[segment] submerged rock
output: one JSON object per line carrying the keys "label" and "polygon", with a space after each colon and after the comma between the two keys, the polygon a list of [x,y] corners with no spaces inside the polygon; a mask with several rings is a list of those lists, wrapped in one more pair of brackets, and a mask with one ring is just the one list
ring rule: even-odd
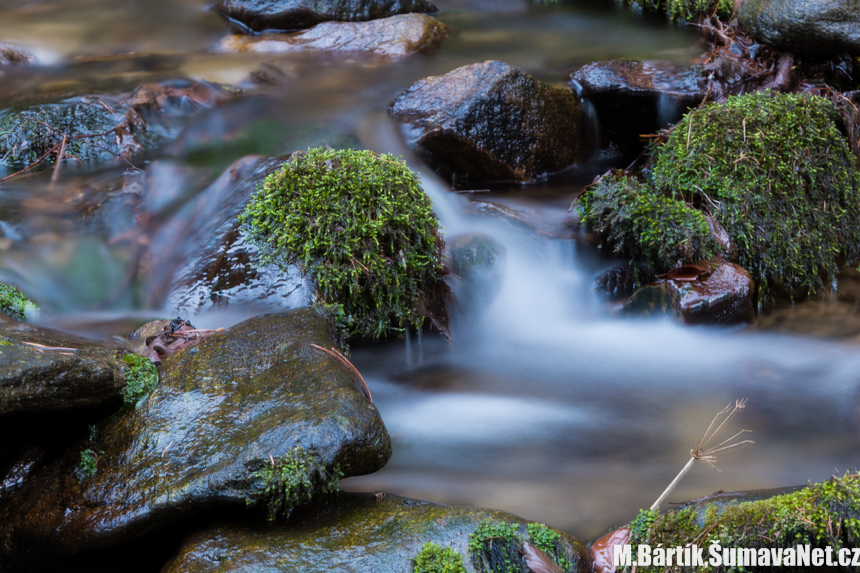
{"label": "submerged rock", "polygon": [[27,52],[13,45],[1,42],[0,43],[0,65],[13,64],[26,64],[35,62],[36,58]]}
{"label": "submerged rock", "polygon": [[238,218],[257,187],[269,174],[277,170],[289,156],[249,156],[234,163],[213,183],[194,200],[189,202],[151,241],[149,254],[152,269],[149,286],[151,305],[164,307],[173,315],[188,317],[217,308],[252,306],[258,310],[271,312],[307,305],[312,294],[297,268],[294,273],[284,273],[276,265],[261,265],[259,252],[240,229]]}
{"label": "submerged rock", "polygon": [[442,76],[429,77],[415,83],[396,98],[389,107],[389,112],[407,127],[408,137],[417,153],[444,177],[456,183],[504,180],[530,181],[573,164],[583,157],[579,136],[582,108],[572,91],[539,82],[520,69],[499,61],[487,61],[462,67]]}
{"label": "submerged rock", "polygon": [[[195,346],[172,355],[164,361],[158,388],[136,408],[102,424],[91,440],[37,471],[15,495],[0,499],[0,565],[4,571],[31,570],[37,563],[77,553],[87,548],[115,545],[209,507],[286,502],[286,509],[308,500],[266,495],[266,488],[280,489],[277,479],[294,479],[305,485],[292,490],[315,500],[334,484],[339,471],[347,476],[370,473],[382,467],[391,454],[390,439],[376,409],[359,391],[352,373],[340,362],[310,345],[332,346],[330,327],[315,311],[306,308],[283,314],[261,316],[204,339]],[[298,475],[278,474],[292,461],[302,468]]]}
{"label": "submerged rock", "polygon": [[436,48],[447,35],[448,27],[432,17],[422,14],[407,14],[363,22],[325,22],[303,31],[288,33],[251,36],[238,34],[227,37],[221,44],[221,50],[229,52],[285,52],[313,50],[344,53],[356,53],[386,57],[399,57],[429,51]]}
{"label": "submerged rock", "polygon": [[855,56],[860,55],[860,9],[854,0],[744,0],[738,12],[738,22],[741,28],[760,42],[799,55],[835,56],[845,52]]}
{"label": "submerged rock", "polygon": [[698,273],[692,272],[683,273],[683,266],[674,279],[671,270],[664,278],[638,289],[619,311],[620,315],[635,316],[670,313],[686,324],[717,324],[724,325],[750,322],[755,314],[753,299],[755,286],[749,272],[738,265],[719,259],[714,261],[702,261],[696,265],[702,270]]}
{"label": "submerged rock", "polygon": [[[429,541],[448,549],[454,559],[461,555],[465,571],[477,571],[469,552],[470,537],[481,544],[481,530],[472,538],[477,528],[513,531],[519,542],[539,547],[551,555],[565,560],[565,572],[578,573],[590,570],[586,551],[577,540],[568,535],[500,511],[467,507],[454,507],[391,495],[380,494],[348,494],[328,505],[324,511],[300,523],[274,527],[223,525],[202,531],[186,541],[175,560],[165,565],[164,573],[193,573],[239,571],[258,573],[281,569],[309,573],[349,572],[400,573],[412,571],[416,557]],[[507,555],[506,539],[497,536],[494,541],[499,554],[523,565],[521,554]]]}
{"label": "submerged rock", "polygon": [[457,236],[447,241],[445,249],[445,261],[453,274],[461,278],[454,283],[453,290],[459,307],[465,311],[470,308],[486,308],[493,300],[500,290],[505,266],[505,249],[490,237],[486,235],[476,233]]}
{"label": "submerged rock", "polygon": [[653,133],[677,122],[686,111],[700,102],[705,95],[689,67],[679,66],[671,62],[653,61],[611,60],[587,64],[572,74],[571,84],[581,97],[593,104],[599,120],[602,145],[612,142],[624,145],[638,144],[640,135]]}
{"label": "submerged rock", "polygon": [[52,411],[102,405],[118,400],[119,393],[125,383],[123,362],[117,357],[123,353],[120,347],[17,322],[0,322],[0,416],[17,411]]}
{"label": "submerged rock", "polygon": [[221,14],[243,24],[253,31],[274,30],[291,30],[308,28],[327,21],[352,22],[359,22],[389,17],[400,14],[436,12],[437,8],[427,0],[281,0],[276,2],[271,0],[223,0],[214,7]]}

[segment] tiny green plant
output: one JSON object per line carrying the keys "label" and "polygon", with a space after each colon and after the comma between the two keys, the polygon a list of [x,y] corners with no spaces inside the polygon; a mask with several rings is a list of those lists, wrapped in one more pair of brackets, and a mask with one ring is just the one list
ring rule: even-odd
{"label": "tiny green plant", "polygon": [[250,241],[261,248],[261,263],[274,263],[285,269],[296,264],[313,284],[319,306],[333,322],[342,341],[352,335],[381,338],[391,330],[401,330],[411,325],[419,328],[427,317],[442,331],[447,323],[447,287],[442,279],[442,242],[430,200],[423,191],[416,176],[399,160],[390,155],[379,155],[370,151],[318,148],[294,153],[278,171],[268,176],[256,192],[239,219]]}
{"label": "tiny green plant", "polygon": [[330,494],[338,492],[340,480],[343,474],[338,464],[329,472],[310,450],[297,446],[276,460],[270,456],[270,462],[251,474],[255,483],[253,489],[246,497],[247,506],[266,505],[268,514],[268,520],[275,520],[280,514],[288,518],[296,507],[313,499],[315,494]]}
{"label": "tiny green plant", "polygon": [[158,373],[156,367],[148,358],[135,354],[130,353],[125,355],[121,358],[127,367],[125,375],[126,377],[126,385],[122,388],[121,393],[126,407],[131,408],[135,407],[141,400],[154,390],[158,383]]}
{"label": "tiny green plant", "polygon": [[522,553],[522,542],[519,538],[519,526],[515,523],[491,520],[483,520],[469,537],[469,550],[473,565],[477,571],[484,573],[528,573],[520,557]]}
{"label": "tiny green plant", "polygon": [[463,562],[463,556],[456,550],[451,547],[447,547],[443,548],[432,542],[427,542],[414,559],[413,573],[466,573],[466,569]]}
{"label": "tiny green plant", "polygon": [[528,533],[534,545],[544,552],[566,572],[573,564],[566,559],[559,545],[560,534],[556,531],[541,523],[530,523],[527,527]]}
{"label": "tiny green plant", "polygon": [[23,294],[18,288],[6,284],[0,283],[0,311],[6,314],[16,320],[23,321],[32,316],[38,312],[38,307]]}
{"label": "tiny green plant", "polygon": [[75,470],[75,474],[79,483],[81,483],[84,479],[94,477],[97,472],[97,465],[98,455],[92,449],[87,449],[82,451],[81,450],[79,463]]}

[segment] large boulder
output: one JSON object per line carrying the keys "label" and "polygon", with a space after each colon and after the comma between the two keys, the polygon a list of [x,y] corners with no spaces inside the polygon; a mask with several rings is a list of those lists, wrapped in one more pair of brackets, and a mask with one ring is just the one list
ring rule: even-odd
{"label": "large boulder", "polygon": [[854,0],[745,0],[739,9],[738,20],[740,27],[761,43],[802,56],[809,55],[832,56],[847,52],[855,56],[860,55],[860,5]]}
{"label": "large boulder", "polygon": [[121,389],[125,385],[124,364],[119,358],[124,352],[119,346],[86,339],[19,322],[3,321],[0,325],[0,416],[19,411],[51,411],[104,405],[117,400]]}
{"label": "large boulder", "polygon": [[274,30],[292,30],[308,28],[327,21],[358,22],[390,17],[398,14],[435,12],[437,8],[427,0],[222,0],[214,9],[228,18],[238,21],[253,31]]}
{"label": "large boulder", "polygon": [[[582,572],[590,570],[587,554],[580,542],[568,535],[539,524],[534,524],[502,511],[464,507],[454,507],[391,495],[369,494],[349,494],[329,505],[325,512],[299,523],[275,527],[223,525],[204,530],[187,540],[176,558],[163,569],[163,573],[224,573],[230,571],[260,573],[278,570],[301,571],[305,573],[354,572],[399,573],[413,571],[417,557],[429,541],[447,551],[449,560],[462,562],[468,572],[487,570],[476,568],[470,554],[470,539],[482,546],[482,531],[513,532],[517,540],[512,544],[503,536],[494,537],[493,542],[502,558],[507,557],[522,566],[515,570]],[[516,543],[536,546],[554,557],[565,559],[565,568],[525,569],[522,554],[514,551],[512,556],[505,553]],[[464,571],[453,567],[449,569],[421,569],[425,571]]]}
{"label": "large boulder", "polygon": [[610,60],[589,63],[572,74],[570,82],[575,91],[585,100],[593,104],[600,127],[602,145],[613,142],[624,145],[639,144],[639,135],[653,133],[677,122],[688,109],[698,104],[705,95],[688,66],[680,66],[672,62],[654,61]]}
{"label": "large boulder", "polygon": [[448,33],[448,27],[434,18],[423,14],[406,14],[364,22],[324,22],[306,30],[290,33],[251,36],[239,34],[230,35],[221,42],[221,49],[228,52],[272,52],[321,51],[359,54],[394,58],[429,51],[437,47]]}
{"label": "large boulder", "polygon": [[[85,549],[117,544],[210,507],[265,503],[284,512],[335,487],[338,475],[361,475],[381,469],[391,454],[390,438],[374,405],[362,394],[351,371],[340,361],[312,346],[331,347],[330,326],[314,311],[307,308],[286,313],[257,317],[200,341],[197,345],[169,356],[163,363],[160,385],[137,408],[103,423],[89,439],[34,474],[14,496],[0,498],[0,567],[3,571],[30,570],[38,563],[77,553]],[[290,488],[293,495],[269,495]]]}
{"label": "large boulder", "polygon": [[583,155],[579,134],[582,106],[571,90],[552,86],[536,80],[520,69],[499,61],[486,61],[459,68],[442,76],[429,77],[418,81],[398,96],[389,107],[389,112],[406,126],[416,152],[444,177],[455,184],[499,180],[531,181],[547,173],[560,170],[582,159]]}

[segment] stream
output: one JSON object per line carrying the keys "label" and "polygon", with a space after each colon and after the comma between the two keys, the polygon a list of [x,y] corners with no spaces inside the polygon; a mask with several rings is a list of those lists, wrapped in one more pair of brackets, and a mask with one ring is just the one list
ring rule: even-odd
{"label": "stream", "polygon": [[[355,145],[403,157],[421,176],[447,237],[480,231],[505,247],[505,264],[499,292],[488,308],[453,314],[451,342],[430,331],[352,348],[352,359],[366,379],[393,441],[394,453],[386,467],[375,474],[343,480],[346,491],[383,491],[445,503],[497,508],[562,529],[587,542],[632,519],[640,508],[649,507],[682,467],[715,414],[737,398],[750,400],[727,431],[750,430],[755,444],[719,454],[715,470],[701,462],[668,500],[675,503],[719,491],[781,487],[822,480],[858,464],[860,355],[852,341],[860,331],[855,306],[835,296],[778,308],[749,328],[682,327],[665,320],[618,320],[591,290],[594,275],[615,265],[576,237],[575,218],[567,209],[591,178],[626,158],[596,160],[540,184],[495,186],[485,195],[455,194],[410,152],[396,123],[385,114],[387,103],[417,80],[486,59],[506,61],[551,84],[564,85],[570,72],[589,62],[611,58],[658,59],[688,62],[701,53],[697,30],[624,8],[611,0],[547,5],[520,0],[437,0],[438,18],[453,29],[437,53],[390,62],[318,55],[216,54],[211,49],[228,31],[226,22],[200,1],[40,0],[17,2],[0,0],[0,39],[36,54],[41,64],[30,69],[0,72],[0,106],[29,94],[131,89],[142,82],[181,78],[220,83],[238,83],[266,61],[274,61],[289,80],[277,88],[205,110],[177,128],[180,136],[147,163],[147,206],[153,234],[172,222],[229,164],[247,154],[282,154],[316,145]],[[129,286],[123,281],[133,257],[130,247],[81,224],[64,206],[86,185],[120,176],[124,165],[95,170],[69,169],[52,185],[49,172],[0,183],[0,280],[17,284],[41,306],[38,324],[100,339],[126,334],[149,319],[176,316],[166,297],[153,297],[159,269],[151,269]],[[467,214],[469,201],[489,201],[524,213],[549,235],[504,220]],[[188,316],[198,328],[228,327],[262,311],[245,305]],[[856,274],[846,273],[841,290],[856,292]]]}

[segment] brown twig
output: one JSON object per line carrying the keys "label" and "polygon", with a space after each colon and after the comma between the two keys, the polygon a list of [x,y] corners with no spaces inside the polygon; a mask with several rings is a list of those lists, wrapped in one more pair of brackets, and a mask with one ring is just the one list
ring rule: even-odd
{"label": "brown twig", "polygon": [[55,164],[52,176],[50,181],[52,184],[56,182],[59,176],[60,170],[61,161],[65,152],[65,149],[68,137],[65,133],[55,160]]}
{"label": "brown twig", "polygon": [[329,349],[313,344],[309,344],[313,347],[335,358],[349,369],[360,383],[362,392],[372,403],[373,401],[369,388],[363,377],[358,370],[344,355],[334,348]]}

